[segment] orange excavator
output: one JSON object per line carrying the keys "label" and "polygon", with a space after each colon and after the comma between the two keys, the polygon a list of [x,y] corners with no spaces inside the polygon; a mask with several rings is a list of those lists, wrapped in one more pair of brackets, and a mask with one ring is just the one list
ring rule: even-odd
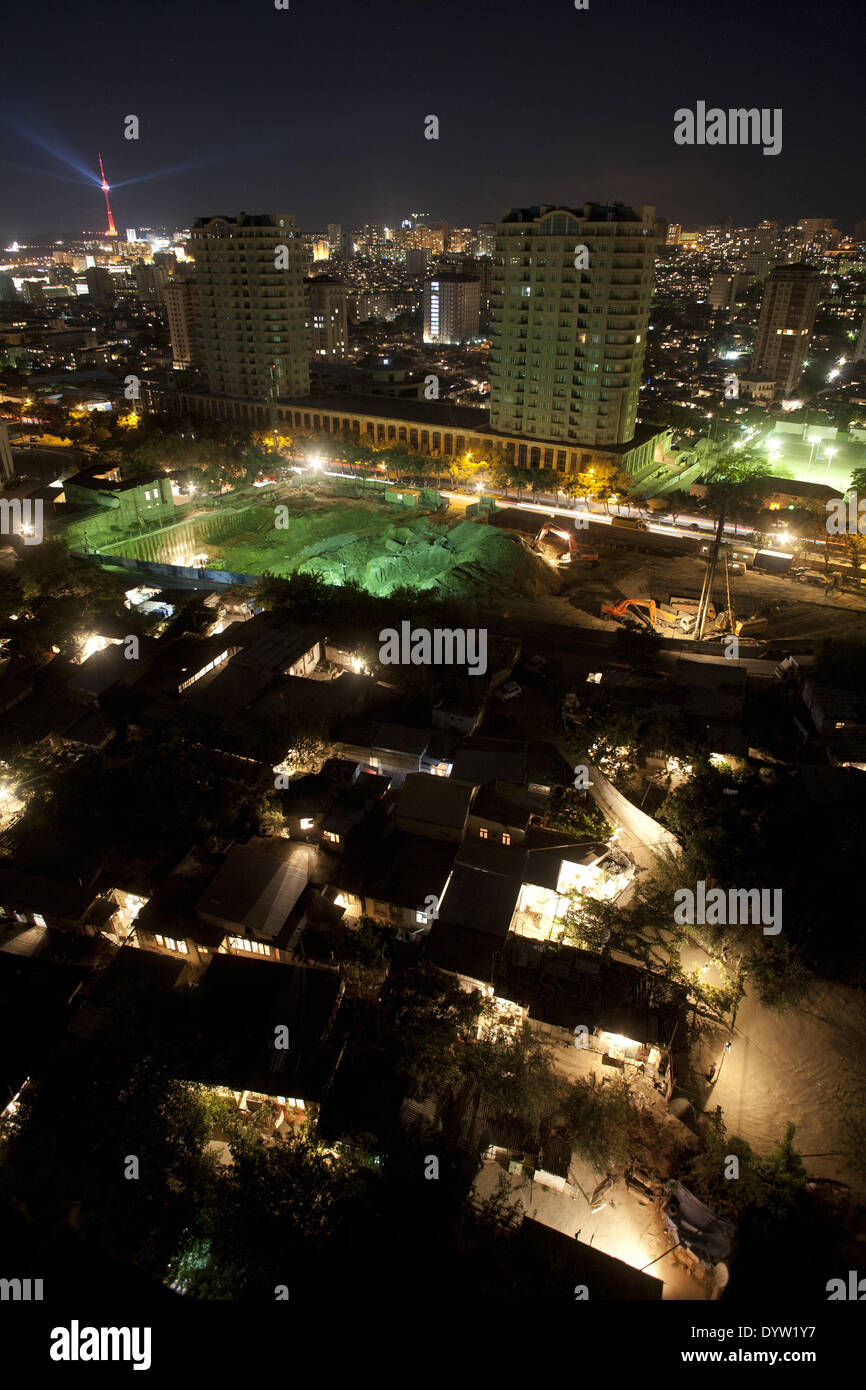
{"label": "orange excavator", "polygon": [[623,622],[635,617],[639,619],[651,628],[655,630],[656,622],[657,605],[653,599],[626,599],[615,605],[601,605],[601,617]]}
{"label": "orange excavator", "polygon": [[551,517],[545,521],[532,543],[532,549],[538,552],[544,539],[548,534],[552,534],[566,541],[568,545],[568,552],[559,557],[558,563],[562,565],[579,562],[588,563],[598,562],[599,554],[580,549],[572,531],[563,526],[556,525],[555,518]]}

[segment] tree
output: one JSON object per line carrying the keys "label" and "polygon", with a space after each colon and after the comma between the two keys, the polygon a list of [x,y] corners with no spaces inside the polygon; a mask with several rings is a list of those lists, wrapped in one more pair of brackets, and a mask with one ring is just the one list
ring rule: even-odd
{"label": "tree", "polygon": [[[788,1124],[783,1138],[763,1157],[755,1154],[747,1142],[739,1138],[725,1135],[724,1126],[708,1138],[704,1151],[687,1162],[682,1180],[716,1215],[734,1222],[740,1222],[750,1211],[769,1236],[773,1226],[785,1222],[805,1194],[807,1177],[801,1158],[793,1147],[794,1125]],[[728,1155],[739,1160],[739,1178],[733,1182],[726,1174]]]}
{"label": "tree", "polygon": [[691,498],[689,493],[682,489],[673,489],[663,495],[668,504],[669,513],[673,522],[676,523],[678,516],[690,506],[694,506],[694,499]]}
{"label": "tree", "polygon": [[409,1082],[413,1094],[420,1098],[454,1084],[460,1078],[462,1045],[475,1029],[483,1001],[478,991],[466,992],[456,980],[427,963],[406,970],[393,980],[381,1007],[382,1028],[394,1060],[394,1070]]}
{"label": "tree", "polygon": [[528,1025],[524,1024],[511,1030],[497,1028],[491,1020],[481,1038],[470,1046],[464,1054],[464,1070],[476,1083],[491,1109],[496,1115],[520,1120],[526,1128],[528,1140],[537,1134],[543,1121],[552,1118],[558,1110],[563,1094],[563,1081],[554,1068],[551,1051],[533,1035]]}
{"label": "tree", "polygon": [[[158,1014],[139,1015],[133,996],[109,1004],[109,1017],[92,1037],[67,1037],[46,1073],[33,1079],[20,1098],[19,1111],[7,1132],[0,1169],[0,1189],[4,1206],[12,1202],[27,1218],[34,1243],[53,1241],[62,1230],[77,1230],[85,1242],[140,1265],[160,1279],[184,1226],[191,1222],[208,1164],[202,1153],[208,1129],[192,1088],[175,1079],[164,1040],[177,1006],[167,995]],[[140,1038],[146,1031],[149,1041],[146,1056],[141,1051]],[[137,1176],[129,1179],[130,1159],[137,1161]]]}
{"label": "tree", "polygon": [[614,1164],[627,1162],[631,1155],[635,1116],[629,1085],[623,1076],[599,1083],[594,1074],[573,1082],[562,1103],[562,1128],[576,1151],[589,1162],[596,1172],[606,1172]]}

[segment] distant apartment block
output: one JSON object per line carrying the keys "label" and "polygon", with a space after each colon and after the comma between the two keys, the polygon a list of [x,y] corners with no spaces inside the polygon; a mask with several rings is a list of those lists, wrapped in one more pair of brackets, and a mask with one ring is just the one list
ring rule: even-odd
{"label": "distant apartment block", "polygon": [[458,344],[471,341],[479,337],[480,293],[480,280],[452,272],[441,272],[424,284],[424,342],[434,344]]}
{"label": "distant apartment block", "polygon": [[307,320],[311,356],[316,359],[339,360],[346,358],[348,349],[347,306],[348,290],[344,284],[331,276],[319,275],[306,280],[309,310]]}
{"label": "distant apartment block", "polygon": [[173,281],[166,284],[164,297],[166,307],[174,368],[182,369],[190,367],[194,359],[194,337],[196,318],[196,287],[193,281]]}
{"label": "distant apartment block", "polygon": [[767,276],[749,378],[758,383],[773,382],[775,395],[785,397],[791,394],[798,383],[811,338],[820,290],[820,275],[818,271],[804,264],[776,266]]}

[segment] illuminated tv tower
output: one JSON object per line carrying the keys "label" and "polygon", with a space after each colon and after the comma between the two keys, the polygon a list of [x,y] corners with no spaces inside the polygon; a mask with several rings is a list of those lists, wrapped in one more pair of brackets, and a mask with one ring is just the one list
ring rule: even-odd
{"label": "illuminated tv tower", "polygon": [[106,181],[100,152],[99,157],[99,164],[102,181],[102,189],[104,193],[106,205],[108,222],[108,226],[106,235],[113,237],[118,236],[115,226],[109,200],[109,186]]}

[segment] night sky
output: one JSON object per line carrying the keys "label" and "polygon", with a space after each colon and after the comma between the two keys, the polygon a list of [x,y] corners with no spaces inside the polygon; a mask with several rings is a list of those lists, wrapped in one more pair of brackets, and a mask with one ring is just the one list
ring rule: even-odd
{"label": "night sky", "polygon": [[[4,57],[0,110],[1,239],[104,229],[102,193],[84,174],[103,153],[117,230],[145,225],[186,226],[198,215],[244,211],[291,212],[305,231],[375,222],[395,225],[413,209],[458,226],[494,221],[508,205],[614,199],[653,204],[661,215],[689,226],[732,217],[739,226],[767,217],[786,223],[805,216],[833,216],[845,230],[866,215],[863,181],[863,9],[859,3],[679,0],[590,0],[590,10],[577,12],[571,0],[357,0],[290,0],[289,11],[277,11],[272,0],[51,0],[6,8],[2,25]],[[700,101],[717,106],[783,108],[782,154],[765,158],[759,148],[683,148],[673,144],[674,110]],[[123,139],[123,119],[132,112],[141,120],[138,142]],[[424,116],[440,117],[440,140],[424,140]]]}

